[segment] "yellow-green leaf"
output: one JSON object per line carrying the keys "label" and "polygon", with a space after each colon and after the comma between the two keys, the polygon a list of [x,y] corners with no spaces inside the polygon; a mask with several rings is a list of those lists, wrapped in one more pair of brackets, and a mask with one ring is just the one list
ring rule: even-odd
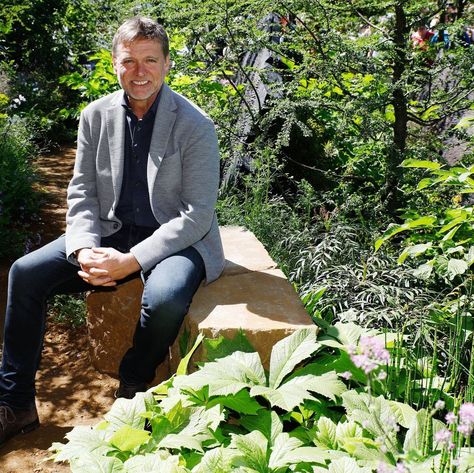
{"label": "yellow-green leaf", "polygon": [[117,448],[122,451],[131,451],[149,441],[150,433],[144,430],[134,428],[127,425],[125,425],[116,431],[110,440],[110,443]]}

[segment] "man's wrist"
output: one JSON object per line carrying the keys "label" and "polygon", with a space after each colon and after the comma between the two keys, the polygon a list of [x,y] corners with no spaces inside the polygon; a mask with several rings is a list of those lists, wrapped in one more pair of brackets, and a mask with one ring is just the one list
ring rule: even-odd
{"label": "man's wrist", "polygon": [[80,253],[83,249],[87,249],[85,247],[83,248],[78,249],[73,252],[73,256],[77,259]]}

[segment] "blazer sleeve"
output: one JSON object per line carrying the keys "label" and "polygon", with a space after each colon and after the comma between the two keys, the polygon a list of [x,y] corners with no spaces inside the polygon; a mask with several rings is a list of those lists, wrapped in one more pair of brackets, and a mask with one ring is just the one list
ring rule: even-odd
{"label": "blazer sleeve", "polygon": [[217,138],[213,122],[205,116],[190,132],[188,131],[181,147],[182,173],[182,182],[181,191],[177,199],[177,206],[175,216],[163,224],[148,238],[131,248],[131,252],[136,258],[145,273],[163,259],[202,240],[209,231],[215,217],[215,208],[218,192],[220,168],[220,161]]}
{"label": "blazer sleeve", "polygon": [[89,248],[100,245],[101,232],[100,227],[100,208],[97,193],[96,181],[95,148],[92,133],[92,124],[86,108],[81,114],[78,131],[77,151],[73,175],[68,187],[67,194],[68,210],[66,216],[66,255],[71,262],[76,263],[73,253],[77,250],[83,248]]}

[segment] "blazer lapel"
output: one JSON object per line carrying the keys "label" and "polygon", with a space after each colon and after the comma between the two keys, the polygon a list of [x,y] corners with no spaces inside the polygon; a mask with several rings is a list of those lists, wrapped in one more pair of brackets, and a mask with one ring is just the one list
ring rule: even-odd
{"label": "blazer lapel", "polygon": [[114,203],[117,204],[119,200],[123,176],[124,154],[124,141],[125,119],[125,111],[121,104],[121,99],[122,95],[119,93],[117,95],[115,104],[108,108],[106,113],[108,142],[110,151],[111,171],[114,195]]}
{"label": "blazer lapel", "polygon": [[148,185],[150,199],[153,194],[153,188],[156,177],[164,155],[166,151],[167,145],[176,117],[176,105],[172,96],[171,89],[163,83],[160,100],[156,114],[153,132],[150,145],[149,157],[147,165]]}

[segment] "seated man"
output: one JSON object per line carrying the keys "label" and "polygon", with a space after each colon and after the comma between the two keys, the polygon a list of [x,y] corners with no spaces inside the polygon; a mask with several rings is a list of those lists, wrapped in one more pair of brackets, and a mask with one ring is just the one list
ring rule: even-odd
{"label": "seated man", "polygon": [[78,292],[97,287],[113,287],[129,276],[139,273],[144,283],[142,304],[132,346],[125,354],[119,368],[120,383],[116,396],[131,398],[153,380],[156,368],[166,355],[177,334],[195,292],[204,278],[209,282],[217,278],[223,269],[224,260],[215,211],[219,177],[219,153],[213,122],[198,108],[164,84],[170,61],[167,35],[162,26],[149,18],[135,17],[123,23],[113,39],[112,52],[114,69],[122,89],[90,104],[81,114],[74,174],[68,188],[67,233],[50,244],[17,260],[10,269],[2,364],[0,370],[0,445],[17,433],[29,431],[39,426],[35,402],[35,377],[40,361],[44,333],[46,301],[53,294]]}

